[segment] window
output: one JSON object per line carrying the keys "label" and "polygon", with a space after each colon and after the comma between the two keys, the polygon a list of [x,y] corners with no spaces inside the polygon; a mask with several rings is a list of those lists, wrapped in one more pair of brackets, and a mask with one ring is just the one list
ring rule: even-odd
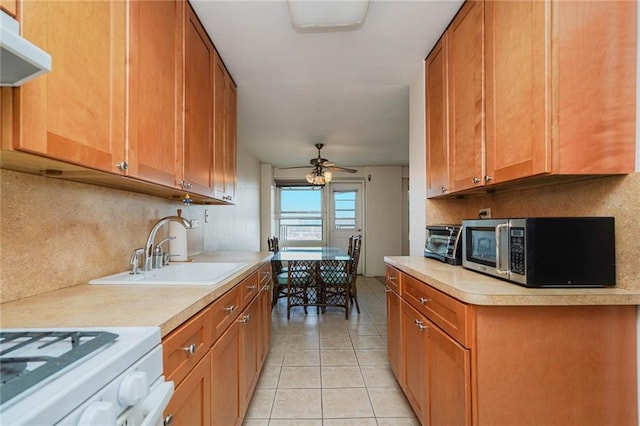
{"label": "window", "polygon": [[307,186],[303,187],[284,187],[280,188],[280,214],[279,218],[280,240],[287,243],[296,242],[323,242],[323,234],[322,191],[312,187]]}
{"label": "window", "polygon": [[333,191],[334,205],[334,223],[335,229],[356,229],[356,191]]}

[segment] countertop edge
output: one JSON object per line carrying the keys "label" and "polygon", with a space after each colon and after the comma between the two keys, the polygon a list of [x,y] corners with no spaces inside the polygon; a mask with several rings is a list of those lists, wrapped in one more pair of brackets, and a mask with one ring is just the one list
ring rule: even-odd
{"label": "countertop edge", "polygon": [[218,286],[176,286],[100,285],[80,284],[0,304],[0,328],[19,328],[104,327],[159,327],[162,339],[183,323],[226,293],[271,259],[272,252],[205,252],[192,257],[194,262],[220,262],[235,261],[248,264],[243,269],[227,278]]}
{"label": "countertop edge", "polygon": [[384,256],[385,263],[398,269],[463,302],[474,305],[495,306],[547,306],[612,305],[640,305],[640,292],[617,287],[595,288],[529,288],[471,271],[459,266],[452,266],[439,261],[418,256]]}

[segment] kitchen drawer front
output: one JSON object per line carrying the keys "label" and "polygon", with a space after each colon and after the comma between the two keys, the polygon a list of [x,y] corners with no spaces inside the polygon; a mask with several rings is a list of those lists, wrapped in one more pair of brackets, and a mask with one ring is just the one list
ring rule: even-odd
{"label": "kitchen drawer front", "polygon": [[241,290],[242,298],[242,308],[246,307],[251,300],[258,294],[259,288],[259,274],[257,270],[246,278],[242,280],[239,286]]}
{"label": "kitchen drawer front", "polygon": [[386,285],[393,290],[396,294],[401,295],[400,287],[401,275],[400,271],[390,266],[386,266]]}
{"label": "kitchen drawer front", "polygon": [[217,340],[239,315],[242,308],[242,293],[240,285],[235,287],[211,304],[210,308],[211,330],[211,337],[210,341],[212,346]]}
{"label": "kitchen drawer front", "polygon": [[469,347],[469,337],[467,331],[468,309],[467,305],[439,291],[416,279],[406,274],[402,274],[402,278],[403,298],[415,308],[452,337],[464,346]]}
{"label": "kitchen drawer front", "polygon": [[261,266],[259,270],[260,278],[260,287],[271,284],[272,277],[271,272],[271,264],[272,263],[268,262]]}
{"label": "kitchen drawer front", "polygon": [[205,309],[194,316],[175,330],[163,340],[163,364],[164,374],[168,382],[173,380],[176,387],[194,367],[198,362],[210,349],[211,326],[210,313],[209,309]]}

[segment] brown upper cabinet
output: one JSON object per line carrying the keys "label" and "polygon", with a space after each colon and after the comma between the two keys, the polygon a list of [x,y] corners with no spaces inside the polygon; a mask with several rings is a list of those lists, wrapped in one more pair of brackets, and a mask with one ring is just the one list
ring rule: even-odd
{"label": "brown upper cabinet", "polygon": [[126,2],[72,2],[22,1],[21,28],[25,37],[52,55],[52,71],[15,89],[15,103],[17,124],[13,140],[13,148],[108,172],[117,172],[117,163],[125,160],[125,28]]}
{"label": "brown upper cabinet", "polygon": [[15,18],[17,14],[17,0],[0,0],[0,8]]}
{"label": "brown upper cabinet", "polygon": [[[3,90],[3,117],[7,116],[13,125],[2,133],[2,149],[30,153],[60,162],[51,163],[63,170],[57,176],[64,178],[65,164],[107,173],[99,181],[111,186],[180,199],[181,190],[197,195],[200,202],[234,202],[236,180],[236,88],[213,44],[188,2],[183,0],[121,1],[114,0],[97,2],[22,2],[20,17],[24,36],[52,54],[53,71],[9,92]],[[222,191],[214,191],[214,167],[220,167]],[[221,89],[216,88],[218,67],[224,70]],[[70,168],[73,180],[84,180],[76,169]],[[85,182],[95,183],[95,174],[86,174]],[[15,161],[32,162],[17,155]],[[4,105],[13,101],[13,111]],[[221,149],[214,153],[214,144]]]}
{"label": "brown upper cabinet", "polygon": [[188,186],[191,191],[208,196],[212,196],[213,138],[214,102],[214,69],[216,57],[215,50],[208,36],[190,5],[187,4],[185,22],[185,45],[184,60],[185,74],[184,78],[185,112],[184,168],[184,184]]}
{"label": "brown upper cabinet", "polygon": [[216,54],[216,61],[214,70],[215,106],[214,133],[214,163],[213,186],[215,199],[231,202],[235,199],[236,181],[236,154],[237,94],[235,85],[221,59]]}
{"label": "brown upper cabinet", "polygon": [[[520,180],[525,183],[551,181],[532,177],[619,174],[634,172],[635,134],[636,50],[636,2],[486,1],[465,3],[445,33],[448,38],[448,110],[449,123],[448,146],[449,181],[445,191],[431,191],[427,196],[458,194],[480,187],[486,189],[498,184]],[[427,103],[442,104],[439,93],[431,94],[427,85]],[[427,127],[427,143],[441,144]],[[438,54],[435,48],[426,61]]]}
{"label": "brown upper cabinet", "polygon": [[129,63],[129,130],[127,156],[121,160],[128,163],[127,175],[147,181],[174,187],[178,184],[182,175],[179,162],[182,139],[182,92],[181,88],[182,76],[182,27],[183,3],[178,0],[173,1],[129,1],[130,38]]}

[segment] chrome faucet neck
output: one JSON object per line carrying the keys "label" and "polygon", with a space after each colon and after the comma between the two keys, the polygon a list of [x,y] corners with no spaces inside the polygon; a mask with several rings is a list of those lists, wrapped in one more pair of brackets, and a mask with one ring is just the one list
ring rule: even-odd
{"label": "chrome faucet neck", "polygon": [[191,229],[192,226],[191,221],[188,220],[179,216],[169,216],[161,219],[156,222],[152,228],[148,236],[146,244],[144,250],[144,271],[150,271],[152,267],[152,258],[154,246],[153,245],[158,231],[161,227],[170,222],[176,222],[181,224],[187,229]]}

